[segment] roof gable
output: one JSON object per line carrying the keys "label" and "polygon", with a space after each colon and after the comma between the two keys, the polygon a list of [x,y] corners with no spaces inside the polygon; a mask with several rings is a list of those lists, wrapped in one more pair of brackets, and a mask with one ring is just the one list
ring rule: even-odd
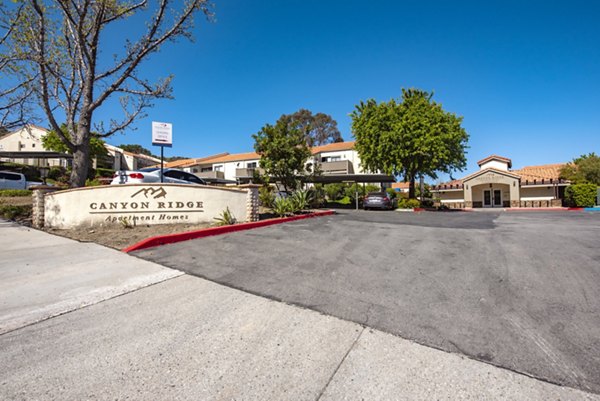
{"label": "roof gable", "polygon": [[480,166],[488,162],[493,161],[497,161],[508,164],[508,168],[512,168],[512,163],[511,159],[496,155],[491,155],[477,162],[478,165]]}
{"label": "roof gable", "polygon": [[493,168],[487,168],[479,171],[468,176],[461,180],[464,184],[465,183],[475,178],[489,173],[493,173],[502,175],[507,176],[511,178],[518,179],[520,179],[520,176],[514,173],[514,172],[501,170]]}

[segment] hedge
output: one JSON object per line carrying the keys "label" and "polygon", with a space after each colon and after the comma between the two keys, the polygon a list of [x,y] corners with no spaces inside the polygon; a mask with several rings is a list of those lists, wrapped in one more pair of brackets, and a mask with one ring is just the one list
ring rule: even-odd
{"label": "hedge", "polygon": [[577,184],[568,186],[566,189],[565,192],[565,200],[568,206],[573,207],[591,207],[595,205],[596,198],[597,194],[597,186],[594,184]]}
{"label": "hedge", "polygon": [[5,190],[0,190],[0,197],[19,197],[32,196],[32,191],[30,190],[10,189],[3,189]]}
{"label": "hedge", "polygon": [[7,219],[12,220],[19,218],[27,218],[31,216],[32,210],[32,205],[6,205],[0,204],[0,216]]}

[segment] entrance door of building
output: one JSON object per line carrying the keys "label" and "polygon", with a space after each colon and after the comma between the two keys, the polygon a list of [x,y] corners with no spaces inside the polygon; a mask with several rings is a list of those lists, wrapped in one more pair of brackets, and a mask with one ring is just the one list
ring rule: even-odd
{"label": "entrance door of building", "polygon": [[483,206],[486,207],[501,207],[502,205],[502,195],[501,190],[495,189],[497,190],[484,190],[483,193]]}

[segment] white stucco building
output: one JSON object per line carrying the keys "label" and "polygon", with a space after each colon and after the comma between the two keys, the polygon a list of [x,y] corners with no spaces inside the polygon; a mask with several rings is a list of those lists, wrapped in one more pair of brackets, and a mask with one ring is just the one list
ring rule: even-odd
{"label": "white stucco building", "polygon": [[18,157],[18,154],[13,157],[0,157],[1,161],[11,162],[28,165],[37,166],[66,166],[66,159],[54,158],[44,159],[35,157],[31,157],[31,153],[44,152],[50,154],[56,152],[50,152],[45,150],[42,145],[42,138],[49,132],[45,129],[31,124],[6,134],[0,138],[0,152],[23,153],[23,157]]}
{"label": "white stucco building", "polygon": [[[202,158],[181,160],[169,163],[164,166],[171,168],[179,168],[197,175],[207,180],[220,181],[224,183],[240,183],[249,182],[259,168],[260,155],[254,152],[233,154],[226,153]],[[317,165],[320,170],[322,177],[328,178],[338,177],[340,181],[346,176],[349,181],[360,182],[378,182],[391,181],[391,177],[381,175],[377,173],[373,174],[363,170],[359,156],[354,147],[354,142],[339,142],[311,148],[312,157],[306,163],[312,168]]]}
{"label": "white stucco building", "polygon": [[[61,166],[66,167],[68,162],[66,157],[47,158],[50,155],[58,155],[57,152],[49,151],[43,148],[42,139],[49,131],[44,128],[30,124],[18,130],[8,133],[0,138],[0,155],[4,152],[10,152],[11,156],[5,157],[0,156],[0,160],[3,161],[35,166]],[[93,162],[93,167],[104,167],[116,170],[135,170],[153,165],[160,162],[160,159],[150,156],[128,152],[118,147],[107,144],[104,145],[109,155]],[[22,158],[19,153],[23,154]]]}

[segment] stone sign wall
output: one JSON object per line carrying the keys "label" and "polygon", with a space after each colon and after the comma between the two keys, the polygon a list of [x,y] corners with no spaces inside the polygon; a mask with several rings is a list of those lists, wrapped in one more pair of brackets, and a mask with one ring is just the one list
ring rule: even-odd
{"label": "stone sign wall", "polygon": [[79,227],[89,227],[114,224],[147,225],[181,223],[191,224],[202,223],[214,223],[216,218],[228,207],[238,222],[257,220],[258,194],[254,186],[246,186],[242,188],[234,188],[173,184],[157,184],[148,184],[112,185],[72,189],[44,194],[43,219],[45,227],[64,229]]}

